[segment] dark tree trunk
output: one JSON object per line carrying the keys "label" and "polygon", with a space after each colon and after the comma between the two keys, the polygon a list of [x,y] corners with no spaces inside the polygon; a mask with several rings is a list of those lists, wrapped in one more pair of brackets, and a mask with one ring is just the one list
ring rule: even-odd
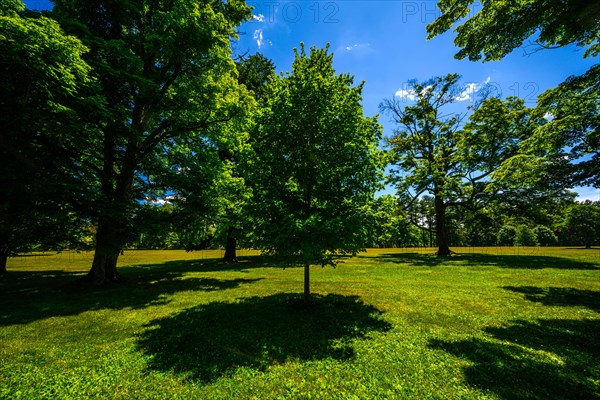
{"label": "dark tree trunk", "polygon": [[238,262],[236,253],[237,241],[234,235],[236,231],[230,227],[228,231],[225,249],[224,262],[229,263],[236,263]]}
{"label": "dark tree trunk", "polygon": [[310,301],[310,264],[305,262],[304,267],[304,303],[309,303]]}
{"label": "dark tree trunk", "polygon": [[116,223],[107,217],[102,217],[99,222],[96,238],[96,247],[92,266],[87,276],[88,280],[95,284],[99,285],[111,282],[117,282],[122,279],[117,271],[117,261],[120,253],[119,238],[119,232]]}
{"label": "dark tree trunk", "polygon": [[435,196],[434,202],[435,202],[436,230],[437,243],[438,249],[436,254],[439,256],[447,256],[451,255],[451,251],[449,247],[449,243],[446,224],[446,206],[443,201],[441,197]]}
{"label": "dark tree trunk", "polygon": [[0,276],[7,275],[7,265],[8,253],[4,251],[0,251]]}
{"label": "dark tree trunk", "polygon": [[[122,281],[121,277],[117,271],[117,262],[123,243],[123,229],[129,217],[127,210],[132,194],[132,186],[138,162],[139,151],[138,142],[128,142],[124,156],[119,164],[116,160],[117,134],[109,129],[105,132],[104,153],[104,166],[100,177],[101,183],[101,191],[105,198],[105,204],[100,214],[96,236],[96,246],[92,266],[87,276],[87,280],[97,285]],[[120,173],[115,173],[115,166],[120,167]]]}

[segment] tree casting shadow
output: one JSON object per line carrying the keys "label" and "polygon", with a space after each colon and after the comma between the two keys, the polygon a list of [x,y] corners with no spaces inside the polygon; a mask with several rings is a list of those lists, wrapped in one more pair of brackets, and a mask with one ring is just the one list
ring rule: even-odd
{"label": "tree casting shadow", "polygon": [[176,264],[164,264],[122,267],[118,269],[125,279],[122,283],[95,287],[88,285],[82,285],[76,280],[83,274],[60,271],[11,271],[7,277],[0,281],[0,326],[27,323],[54,316],[76,315],[86,311],[105,309],[120,309],[129,308],[138,309],[154,305],[165,304],[169,295],[183,291],[200,291],[204,292],[233,289],[245,284],[255,283],[263,278],[245,279],[225,279],[185,277],[186,272],[198,272],[198,266],[192,262],[180,262]]}
{"label": "tree casting shadow", "polygon": [[469,361],[474,364],[464,369],[465,380],[470,384],[484,390],[489,390],[506,399],[600,399],[600,388],[597,380],[600,375],[600,320],[541,319],[536,322],[526,321],[515,321],[512,325],[505,327],[490,327],[485,330],[493,339],[472,339],[454,342],[441,340],[433,340],[428,344],[431,348],[443,350],[455,356]]}
{"label": "tree casting shadow", "polygon": [[544,288],[531,286],[505,286],[504,289],[523,294],[527,300],[549,306],[583,306],[593,311],[600,312],[600,292],[598,291],[577,289],[573,288],[553,287]]}
{"label": "tree casting shadow", "polygon": [[500,255],[478,254],[458,254],[448,257],[438,257],[434,255],[415,253],[392,253],[388,254],[382,254],[376,257],[381,258],[388,262],[393,262],[418,266],[434,267],[442,265],[448,265],[457,264],[464,265],[465,262],[476,266],[496,266],[501,268],[520,269],[530,269],[534,270],[547,268],[569,270],[600,270],[600,264],[559,257],[530,255]]}
{"label": "tree casting shadow", "polygon": [[263,369],[270,365],[283,363],[294,360],[316,360],[321,359],[352,360],[354,356],[352,340],[364,337],[370,331],[386,332],[392,326],[381,317],[381,312],[374,307],[363,303],[355,296],[330,295],[313,297],[313,303],[308,306],[302,304],[301,297],[295,294],[277,294],[272,296],[246,298],[234,303],[217,302],[188,309],[176,315],[152,321],[139,339],[138,345],[141,351],[152,356],[149,368],[164,371],[173,371],[204,382],[210,382],[240,367]]}

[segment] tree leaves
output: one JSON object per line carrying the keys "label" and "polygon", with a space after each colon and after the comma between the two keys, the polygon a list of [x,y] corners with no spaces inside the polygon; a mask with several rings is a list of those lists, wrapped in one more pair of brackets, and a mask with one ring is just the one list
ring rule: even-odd
{"label": "tree leaves", "polygon": [[356,252],[366,243],[359,233],[365,227],[363,207],[372,197],[379,184],[381,163],[377,147],[381,129],[375,118],[365,118],[360,104],[362,85],[354,86],[352,76],[337,74],[332,65],[332,55],[325,49],[312,48],[307,55],[303,46],[296,51],[292,71],[270,80],[267,106],[252,137],[254,155],[252,168],[248,180],[253,186],[257,211],[257,247],[285,258],[295,258],[296,262],[317,263],[329,262],[331,254]]}

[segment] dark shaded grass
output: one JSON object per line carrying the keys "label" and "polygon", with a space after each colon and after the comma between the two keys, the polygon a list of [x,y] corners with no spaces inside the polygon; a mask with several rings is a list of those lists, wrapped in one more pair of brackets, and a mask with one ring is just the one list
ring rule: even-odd
{"label": "dark shaded grass", "polygon": [[[491,391],[505,399],[593,399],[600,398],[598,383],[600,375],[600,320],[539,319],[535,321],[516,321],[504,327],[491,327],[484,329],[491,339],[482,339],[476,338],[459,341],[430,340],[429,346],[434,349],[440,349],[472,363],[472,365],[464,368],[465,379],[469,384],[481,389]],[[553,360],[540,356],[540,351],[544,355],[552,354]]]}
{"label": "dark shaded grass", "polygon": [[244,284],[255,283],[263,278],[246,279],[242,278],[231,279],[184,277],[187,273],[196,272],[204,266],[211,268],[216,265],[221,265],[214,260],[196,261],[185,260],[161,264],[121,267],[120,272],[124,278],[123,282],[98,286],[89,285],[80,281],[82,274],[55,270],[37,271],[11,271],[8,277],[0,281],[0,325],[23,324],[54,316],[77,315],[86,311],[105,309],[119,310],[127,308],[140,309],[165,302],[168,296],[183,291],[193,291],[206,292],[232,289]]}
{"label": "dark shaded grass", "polygon": [[312,303],[305,305],[300,295],[283,293],[270,296],[246,298],[233,302],[216,302],[192,308],[172,316],[155,320],[148,324],[149,329],[140,336],[138,345],[142,352],[152,356],[149,368],[179,373],[206,382],[213,381],[241,367],[248,367],[262,370],[270,365],[281,364],[291,361],[302,361],[332,359],[342,362],[354,360],[353,339],[362,338],[370,331],[386,332],[392,326],[381,318],[381,312],[374,307],[363,303],[357,297],[335,295],[313,296]]}
{"label": "dark shaded grass", "polygon": [[417,266],[434,267],[443,265],[462,264],[470,265],[474,267],[485,266],[489,266],[512,269],[529,269],[533,270],[540,269],[587,270],[600,270],[600,265],[596,263],[561,257],[533,255],[511,255],[505,254],[497,255],[470,253],[472,254],[456,254],[447,258],[435,256],[431,254],[411,253],[384,253],[376,256],[388,262],[393,262],[407,264],[411,264]]}

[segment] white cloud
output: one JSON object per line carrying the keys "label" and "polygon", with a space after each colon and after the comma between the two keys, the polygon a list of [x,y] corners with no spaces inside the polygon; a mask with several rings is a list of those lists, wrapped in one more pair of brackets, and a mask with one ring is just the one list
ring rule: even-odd
{"label": "white cloud", "polygon": [[348,52],[354,51],[359,52],[363,52],[371,50],[371,44],[369,43],[354,43],[356,44],[352,44],[344,46],[341,49]]}
{"label": "white cloud", "polygon": [[417,96],[415,91],[411,89],[407,90],[403,89],[398,89],[400,90],[396,91],[395,96],[403,98],[406,98],[412,101],[413,101],[416,99],[416,95]]}
{"label": "white cloud", "polygon": [[546,112],[543,116],[543,118],[547,120],[547,121],[551,121],[555,118],[553,114],[549,112]]}
{"label": "white cloud", "polygon": [[473,95],[481,86],[480,84],[474,83],[468,83],[466,86],[465,90],[462,91],[459,96],[456,97],[455,100],[460,102],[465,101],[471,100]]}
{"label": "white cloud", "polygon": [[259,49],[261,49],[266,45],[272,45],[272,42],[264,39],[263,32],[263,30],[259,29],[258,29],[254,31],[253,35],[253,39],[255,39]]}
{"label": "white cloud", "polygon": [[422,89],[422,90],[420,94],[423,95],[427,94],[427,92],[431,90],[434,87],[431,85],[429,85]]}
{"label": "white cloud", "polygon": [[459,102],[472,100],[475,93],[481,89],[481,87],[487,84],[491,81],[491,77],[487,77],[483,82],[479,83],[470,83],[466,84],[465,90],[463,90],[456,98],[455,96],[455,101]]}
{"label": "white cloud", "polygon": [[259,48],[261,48],[263,43],[263,31],[261,30],[255,30],[253,34],[253,39],[255,39]]}
{"label": "white cloud", "polygon": [[265,20],[265,16],[263,14],[259,14],[257,15],[253,15],[253,20],[257,21],[258,22],[264,22]]}

